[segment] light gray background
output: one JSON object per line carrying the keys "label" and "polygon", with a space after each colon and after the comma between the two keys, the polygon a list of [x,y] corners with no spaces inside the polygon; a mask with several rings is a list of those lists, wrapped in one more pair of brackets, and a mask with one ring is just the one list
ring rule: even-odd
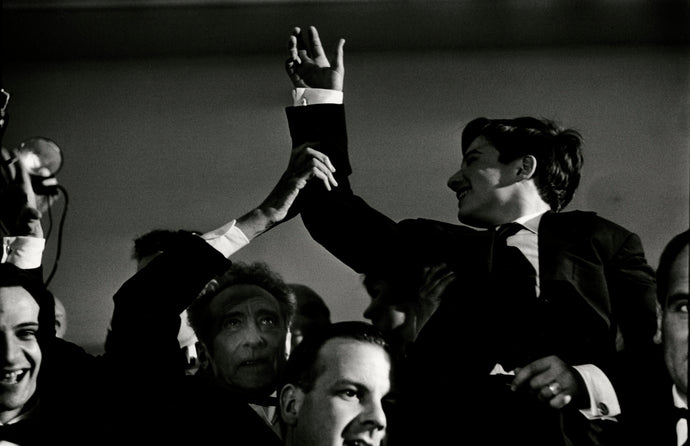
{"label": "light gray background", "polygon": [[[99,7],[54,9],[39,1],[37,10],[7,0],[3,6],[3,88],[11,92],[10,123],[2,145],[9,147],[37,134],[55,139],[65,152],[65,164],[57,179],[70,193],[61,259],[50,289],[65,303],[69,317],[68,338],[99,353],[112,309],[112,295],[136,268],[130,256],[133,238],[156,227],[210,230],[247,211],[264,198],[285,168],[291,146],[283,107],[291,103],[290,84],[283,70],[286,38],[293,25],[317,25],[328,48],[341,36],[346,38],[346,101],[355,189],[373,205],[393,218],[424,217],[456,222],[456,200],[445,181],[460,166],[459,136],[464,124],[475,117],[545,116],[580,130],[585,139],[585,161],[582,184],[569,209],[593,210],[641,235],[650,264],[656,266],[661,249],[672,235],[688,228],[690,64],[686,32],[676,27],[687,20],[687,3],[667,2],[678,9],[648,12],[646,1],[608,2],[600,15],[572,16],[565,2],[499,2],[496,12],[472,2],[392,2],[328,2],[332,6],[276,2],[271,6],[240,2],[207,2],[207,6],[178,8],[159,1],[150,8]],[[234,256],[239,260],[266,260],[289,281],[308,284],[328,300],[334,320],[360,319],[368,300],[358,276],[312,241],[298,218],[271,231]],[[53,267],[57,241],[57,225],[65,201],[60,199],[53,209],[53,230],[47,244],[46,271]]]}

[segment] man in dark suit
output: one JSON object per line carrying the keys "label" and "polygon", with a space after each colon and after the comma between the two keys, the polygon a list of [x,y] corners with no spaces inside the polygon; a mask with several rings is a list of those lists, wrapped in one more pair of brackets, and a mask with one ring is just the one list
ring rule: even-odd
{"label": "man in dark suit", "polygon": [[[328,192],[308,186],[299,197],[302,220],[314,239],[359,273],[386,273],[398,269],[418,270],[420,265],[443,261],[455,271],[456,278],[444,294],[440,306],[418,336],[408,360],[402,418],[392,426],[391,445],[457,441],[470,431],[479,433],[483,444],[592,444],[612,442],[616,424],[612,419],[621,412],[615,386],[620,375],[618,355],[623,350],[644,350],[652,341],[656,326],[654,305],[655,271],[647,264],[639,236],[591,212],[563,212],[579,183],[582,160],[580,134],[549,121],[530,118],[492,120],[480,117],[467,125],[463,133],[461,169],[447,181],[458,197],[460,226],[424,219],[411,219],[396,222],[372,208],[351,190],[342,94],[344,67],[342,38],[332,61],[326,57],[317,32],[312,26],[306,33],[297,28],[290,37],[286,68],[295,88],[295,104],[287,109],[293,146],[310,141],[314,165],[334,164],[337,187]],[[518,222],[517,232],[502,237],[500,229]]]}
{"label": "man in dark suit", "polygon": [[[127,430],[138,433],[137,441],[155,441],[162,436],[171,444],[237,444],[282,445],[281,434],[277,421],[275,392],[286,358],[287,334],[296,306],[295,297],[286,283],[266,265],[231,262],[228,258],[255,237],[292,217],[288,210],[307,176],[313,176],[310,169],[298,172],[288,168],[264,202],[239,218],[203,235],[181,230],[172,244],[155,256],[119,289],[114,298],[115,306],[106,342],[106,352],[120,367],[119,372],[126,375],[134,373],[140,378],[133,390],[142,397],[129,409],[128,421],[138,427]],[[184,359],[179,353],[178,335],[181,315],[185,308],[198,341],[199,371],[189,376]]]}
{"label": "man in dark suit", "polygon": [[653,444],[663,446],[681,446],[687,444],[688,436],[687,421],[688,345],[688,314],[690,235],[689,230],[672,237],[662,252],[657,270],[657,295],[659,307],[659,336],[651,354],[630,357],[631,363],[627,368],[631,372],[626,382],[631,390],[623,395],[627,398],[623,402],[625,409],[622,419],[630,444]]}
{"label": "man in dark suit", "polygon": [[661,256],[659,266],[657,270],[658,284],[658,298],[662,314],[661,331],[665,365],[673,383],[671,391],[674,408],[680,409],[673,412],[685,415],[673,417],[676,436],[676,445],[685,445],[688,441],[687,401],[688,369],[688,296],[690,292],[689,278],[690,270],[690,231],[685,231],[675,237],[669,242]]}
{"label": "man in dark suit", "polygon": [[[270,400],[286,357],[286,338],[295,303],[287,285],[263,265],[232,264],[229,257],[256,236],[291,217],[287,212],[305,179],[314,173],[309,169],[298,172],[288,169],[264,202],[241,217],[202,235],[180,230],[174,242],[124,283],[114,297],[115,308],[106,340],[106,354],[96,358],[75,345],[55,337],[54,298],[42,282],[41,256],[44,243],[39,213],[36,209],[31,184],[26,175],[14,177],[12,185],[0,192],[18,192],[15,207],[5,210],[12,224],[3,225],[12,239],[24,237],[27,242],[38,242],[39,249],[14,249],[0,261],[0,365],[5,373],[0,388],[0,443],[25,445],[62,444],[181,444],[241,444],[282,445],[275,418],[275,402]],[[197,375],[187,375],[185,360],[179,353],[178,334],[181,312],[194,301],[190,314],[199,336],[204,370]]]}

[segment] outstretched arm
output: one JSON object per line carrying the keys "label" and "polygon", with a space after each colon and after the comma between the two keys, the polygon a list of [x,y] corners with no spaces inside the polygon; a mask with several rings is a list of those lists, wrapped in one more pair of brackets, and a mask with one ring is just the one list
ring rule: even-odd
{"label": "outstretched arm", "polygon": [[237,219],[236,225],[250,240],[279,224],[292,218],[295,214],[291,209],[298,195],[310,179],[315,179],[323,184],[324,188],[329,191],[338,184],[333,175],[335,168],[327,156],[314,148],[316,144],[306,143],[293,147],[287,168],[272,191],[259,206]]}

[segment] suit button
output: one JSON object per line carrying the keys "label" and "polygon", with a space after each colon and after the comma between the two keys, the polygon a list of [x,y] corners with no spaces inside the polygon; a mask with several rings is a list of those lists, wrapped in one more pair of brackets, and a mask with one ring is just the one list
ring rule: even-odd
{"label": "suit button", "polygon": [[597,405],[600,415],[601,415],[605,416],[609,414],[609,409],[605,403],[601,402]]}

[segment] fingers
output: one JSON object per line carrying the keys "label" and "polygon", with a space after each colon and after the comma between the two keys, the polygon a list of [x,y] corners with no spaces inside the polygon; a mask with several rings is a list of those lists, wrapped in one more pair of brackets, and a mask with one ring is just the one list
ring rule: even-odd
{"label": "fingers", "polygon": [[511,384],[511,389],[515,391],[522,389],[528,390],[535,394],[538,399],[548,404],[554,408],[559,409],[565,406],[571,402],[575,391],[577,391],[575,381],[571,375],[570,367],[557,357],[553,356],[549,356],[535,361],[522,368],[516,370],[515,378]]}
{"label": "fingers", "polygon": [[563,387],[558,381],[552,381],[549,385],[541,387],[538,392],[539,399],[548,403],[552,408],[559,409],[565,406],[572,401],[572,396]]}
{"label": "fingers", "polygon": [[315,26],[310,26],[308,32],[308,38],[307,42],[308,44],[307,49],[310,56],[314,59],[325,57],[325,53],[317,30]]}
{"label": "fingers", "polygon": [[566,393],[562,393],[557,395],[549,400],[549,404],[552,408],[556,409],[560,409],[564,407],[569,404],[572,400],[572,396]]}
{"label": "fingers", "polygon": [[429,293],[434,292],[429,297],[439,298],[448,285],[455,277],[455,273],[443,263],[442,263],[431,266],[424,267],[424,281],[423,288],[428,290]]}
{"label": "fingers", "polygon": [[544,373],[548,371],[551,364],[543,359],[541,359],[528,364],[520,369],[516,369],[515,377],[511,385],[515,389],[533,385],[540,387],[547,384],[552,381],[556,376],[544,375]]}
{"label": "fingers", "polygon": [[336,49],[335,55],[333,59],[333,67],[338,73],[344,74],[344,49],[345,39],[341,38],[338,42]]}
{"label": "fingers", "polygon": [[337,187],[338,184],[333,175],[335,168],[328,156],[312,147],[314,144],[307,143],[293,148],[293,154],[291,162],[294,175],[300,179],[305,180],[315,177],[322,181],[329,192],[333,187]]}
{"label": "fingers", "polygon": [[288,40],[288,50],[289,54],[288,61],[292,60],[296,62],[297,64],[301,63],[298,53],[298,49],[297,38],[295,35],[291,35]]}
{"label": "fingers", "polygon": [[305,152],[309,156],[311,156],[311,167],[306,170],[305,174],[310,174],[318,178],[324,183],[325,188],[329,191],[334,187],[337,187],[338,184],[333,175],[335,168],[328,157],[324,154],[309,147],[308,147]]}
{"label": "fingers", "polygon": [[296,49],[299,51],[306,51],[307,49],[301,32],[301,28],[299,27],[294,27],[293,30],[292,34],[296,39]]}

